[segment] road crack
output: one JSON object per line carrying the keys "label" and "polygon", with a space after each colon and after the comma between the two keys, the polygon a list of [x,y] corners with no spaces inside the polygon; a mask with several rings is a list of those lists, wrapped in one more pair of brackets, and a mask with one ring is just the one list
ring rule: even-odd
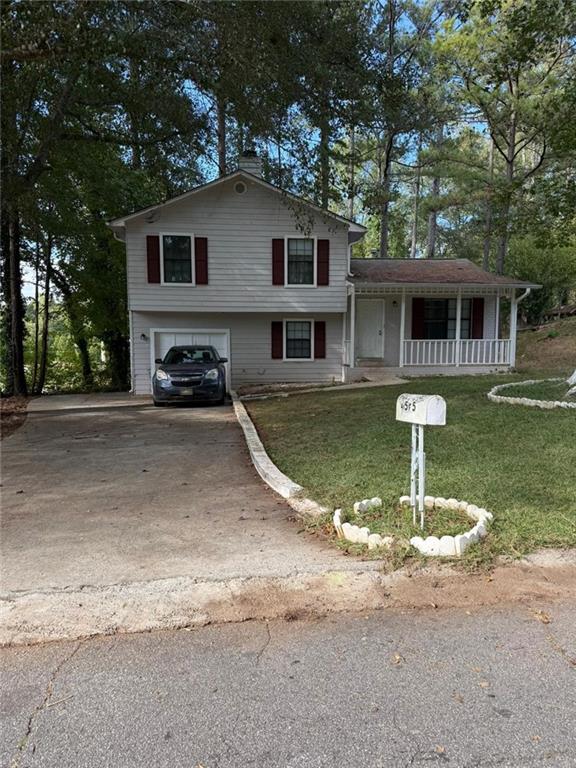
{"label": "road crack", "polygon": [[19,768],[21,763],[22,758],[27,748],[36,720],[41,713],[50,706],[50,701],[53,694],[55,683],[66,664],[68,664],[75,655],[85,640],[80,640],[75,646],[71,652],[60,661],[51,675],[46,686],[42,700],[29,716],[24,734],[19,743],[10,764],[10,768]]}
{"label": "road crack", "polygon": [[267,635],[266,639],[263,645],[256,655],[256,665],[259,664],[262,656],[271,642],[271,635],[269,625],[266,620],[265,624]]}

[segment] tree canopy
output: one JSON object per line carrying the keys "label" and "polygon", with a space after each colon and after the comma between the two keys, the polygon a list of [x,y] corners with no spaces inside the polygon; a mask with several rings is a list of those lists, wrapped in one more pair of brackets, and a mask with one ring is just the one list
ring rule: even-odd
{"label": "tree canopy", "polygon": [[58,385],[58,334],[66,336],[66,361],[75,354],[79,386],[128,386],[128,337],[124,253],[106,225],[107,219],[165,198],[234,169],[238,154],[250,148],[261,155],[267,180],[368,225],[368,233],[356,255],[401,258],[467,257],[496,272],[509,272],[545,283],[545,289],[530,308],[533,321],[555,304],[567,301],[576,284],[576,132],[572,124],[576,106],[576,0],[542,3],[537,0],[375,0],[168,2],[115,0],[1,0],[2,132],[1,334],[2,390],[20,394]]}

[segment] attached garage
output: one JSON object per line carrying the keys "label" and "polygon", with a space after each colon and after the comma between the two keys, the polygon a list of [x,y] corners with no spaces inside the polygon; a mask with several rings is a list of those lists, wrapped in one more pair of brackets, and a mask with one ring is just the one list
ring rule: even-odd
{"label": "attached garage", "polygon": [[[170,348],[174,346],[197,345],[212,345],[221,357],[225,357],[230,361],[230,331],[226,329],[169,329],[151,328],[150,333],[151,363],[151,371],[155,370],[155,359],[164,357]],[[225,364],[226,369],[227,387],[231,389],[230,362]]]}

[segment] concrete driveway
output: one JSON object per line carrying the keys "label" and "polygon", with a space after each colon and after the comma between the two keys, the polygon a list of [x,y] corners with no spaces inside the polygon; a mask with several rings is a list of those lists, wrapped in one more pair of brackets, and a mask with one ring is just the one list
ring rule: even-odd
{"label": "concrete driveway", "polygon": [[[251,465],[242,434],[231,407],[183,407],[155,409],[146,397],[92,396],[47,397],[34,401],[25,425],[3,443],[2,595],[10,629],[6,641],[78,636],[104,630],[185,625],[199,598],[190,585],[219,583],[235,611],[246,596],[234,600],[230,580],[278,579],[341,569],[342,555],[299,530],[290,507],[263,484]],[[214,613],[205,608],[223,596],[203,593],[202,623]],[[185,605],[180,601],[181,590],[189,590]],[[249,607],[244,608],[239,618],[251,618]],[[129,585],[136,585],[137,598]],[[358,562],[351,570],[364,567]]]}
{"label": "concrete driveway", "polygon": [[68,396],[55,403],[56,397],[39,400],[23,428],[3,443],[3,589],[10,591],[63,588],[189,576],[200,578],[225,578],[285,573],[339,558],[336,552],[297,532],[292,510],[262,483],[250,463],[243,436],[230,407],[175,407],[155,409],[145,400],[88,398]]}

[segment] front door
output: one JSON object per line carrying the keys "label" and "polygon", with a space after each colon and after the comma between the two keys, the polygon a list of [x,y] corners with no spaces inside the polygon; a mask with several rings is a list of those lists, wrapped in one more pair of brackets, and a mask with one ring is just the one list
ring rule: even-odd
{"label": "front door", "polygon": [[356,299],[356,356],[362,358],[383,358],[384,354],[384,299]]}

